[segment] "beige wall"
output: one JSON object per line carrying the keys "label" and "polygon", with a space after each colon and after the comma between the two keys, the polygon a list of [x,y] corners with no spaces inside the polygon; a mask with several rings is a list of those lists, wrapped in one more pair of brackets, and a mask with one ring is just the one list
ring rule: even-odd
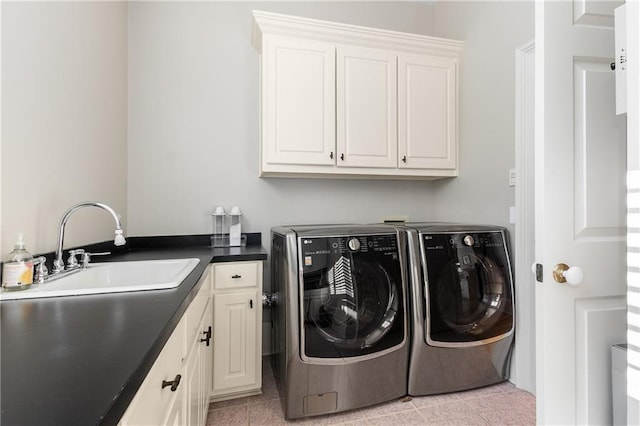
{"label": "beige wall", "polygon": [[[126,97],[127,3],[111,2],[2,2],[2,47],[1,208],[1,251],[3,257],[12,249],[16,232],[24,232],[28,250],[36,254],[55,249],[58,223],[67,208],[80,201],[99,200],[111,205],[126,219],[127,158],[126,151],[127,101]],[[113,239],[113,221],[108,215],[94,208],[81,211],[71,218],[67,231],[66,246]]]}

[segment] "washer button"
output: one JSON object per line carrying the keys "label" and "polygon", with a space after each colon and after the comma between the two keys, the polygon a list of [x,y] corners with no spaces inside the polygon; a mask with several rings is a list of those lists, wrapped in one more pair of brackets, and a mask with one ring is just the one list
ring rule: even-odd
{"label": "washer button", "polygon": [[359,240],[356,238],[351,238],[348,242],[348,248],[353,251],[357,251],[359,250],[361,245]]}
{"label": "washer button", "polygon": [[474,242],[474,238],[470,235],[466,235],[463,240],[465,245],[468,246],[473,246]]}

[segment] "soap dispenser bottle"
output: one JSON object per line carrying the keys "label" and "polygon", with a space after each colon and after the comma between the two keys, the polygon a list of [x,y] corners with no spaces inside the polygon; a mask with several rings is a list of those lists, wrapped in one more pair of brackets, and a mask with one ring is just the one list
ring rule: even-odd
{"label": "soap dispenser bottle", "polygon": [[27,250],[23,238],[23,234],[19,233],[13,251],[10,252],[3,265],[2,274],[2,286],[4,290],[22,290],[28,288],[33,282],[33,257]]}

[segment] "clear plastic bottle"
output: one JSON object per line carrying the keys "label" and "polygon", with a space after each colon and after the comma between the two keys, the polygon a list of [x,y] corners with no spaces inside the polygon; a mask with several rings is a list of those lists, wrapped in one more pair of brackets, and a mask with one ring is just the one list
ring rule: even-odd
{"label": "clear plastic bottle", "polygon": [[33,282],[33,256],[27,250],[23,238],[23,234],[19,233],[13,251],[10,252],[3,265],[2,276],[2,286],[4,290],[21,290],[29,288]]}

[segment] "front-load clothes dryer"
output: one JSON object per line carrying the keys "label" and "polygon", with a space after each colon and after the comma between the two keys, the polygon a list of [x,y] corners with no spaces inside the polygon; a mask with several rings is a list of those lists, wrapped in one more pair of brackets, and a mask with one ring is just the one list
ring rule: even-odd
{"label": "front-load clothes dryer", "polygon": [[507,231],[503,227],[423,223],[419,224],[407,224],[409,253],[411,269],[412,331],[412,346],[409,365],[408,394],[417,396],[465,390],[489,385],[507,380],[514,332],[514,291],[507,239]]}
{"label": "front-load clothes dryer", "polygon": [[409,341],[408,330],[406,263],[406,232],[395,227],[384,225],[277,226],[271,231],[271,278],[274,306],[272,311],[273,339],[273,366],[281,395],[285,418],[290,419],[344,411],[387,401],[406,395]]}

